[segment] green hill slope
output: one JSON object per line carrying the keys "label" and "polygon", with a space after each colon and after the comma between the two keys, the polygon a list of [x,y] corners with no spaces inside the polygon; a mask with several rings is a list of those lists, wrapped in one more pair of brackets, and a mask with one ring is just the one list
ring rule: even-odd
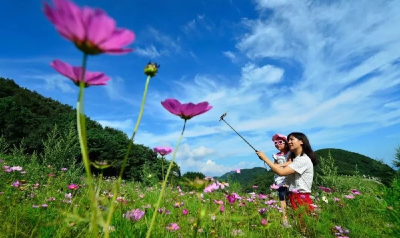
{"label": "green hill slope", "polygon": [[[61,134],[68,133],[69,128],[76,128],[76,111],[71,106],[63,104],[50,98],[44,97],[36,92],[20,87],[12,80],[0,77],[0,135],[11,147],[15,146],[19,147],[22,140],[28,154],[35,152],[40,153],[44,152],[44,146],[43,141],[47,141],[48,135],[56,125]],[[108,127],[104,128],[97,122],[87,118],[86,121],[89,152],[89,156],[91,161],[106,161],[110,163],[116,162],[111,168],[104,170],[104,175],[109,176],[117,175],[125,155],[129,140],[126,134],[119,130]],[[126,178],[132,178],[136,181],[141,181],[142,177],[142,171],[145,164],[153,170],[161,179],[161,162],[150,148],[140,145],[134,144],[130,154],[124,176]],[[81,161],[79,146],[76,150],[76,161]],[[174,166],[174,170],[180,175],[179,166]],[[60,161],[66,158],[59,158]]]}

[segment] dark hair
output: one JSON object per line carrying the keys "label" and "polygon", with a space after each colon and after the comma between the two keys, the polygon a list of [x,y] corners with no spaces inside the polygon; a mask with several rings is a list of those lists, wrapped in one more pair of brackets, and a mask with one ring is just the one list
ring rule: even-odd
{"label": "dark hair", "polygon": [[[318,165],[317,158],[314,151],[312,149],[309,141],[307,137],[304,133],[298,132],[291,132],[287,137],[288,141],[291,136],[292,136],[303,142],[302,147],[302,154],[300,155],[306,154],[311,160],[314,166]],[[290,158],[293,160],[295,158],[295,154],[294,153],[290,153]]]}
{"label": "dark hair", "polygon": [[284,149],[286,153],[290,152],[290,150],[289,145],[287,141],[284,141],[285,146]]}

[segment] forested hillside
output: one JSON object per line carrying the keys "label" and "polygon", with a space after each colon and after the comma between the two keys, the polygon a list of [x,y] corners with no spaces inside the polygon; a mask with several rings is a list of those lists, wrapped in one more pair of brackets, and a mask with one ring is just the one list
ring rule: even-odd
{"label": "forested hillside", "polygon": [[[44,152],[45,148],[44,143],[57,124],[58,133],[67,135],[71,128],[76,128],[76,112],[71,106],[63,104],[52,99],[44,97],[37,93],[20,87],[11,79],[0,78],[0,135],[5,142],[10,146],[8,148],[19,147],[22,142],[26,152],[31,155],[34,151],[39,154]],[[106,161],[114,166],[104,170],[104,174],[109,176],[118,174],[123,159],[130,139],[122,131],[107,127],[104,128],[97,122],[87,118],[86,120],[89,152],[90,161]],[[161,161],[151,149],[142,145],[134,144],[130,153],[124,177],[138,181],[142,180],[144,164],[148,167],[161,178]],[[77,162],[81,162],[79,145],[70,154]],[[176,175],[180,176],[180,168],[175,163],[174,170]],[[71,158],[58,158],[61,160]]]}

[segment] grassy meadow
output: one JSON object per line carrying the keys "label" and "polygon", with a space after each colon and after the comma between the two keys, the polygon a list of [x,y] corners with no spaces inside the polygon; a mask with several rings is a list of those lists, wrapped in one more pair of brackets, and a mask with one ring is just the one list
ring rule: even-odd
{"label": "grassy meadow", "polygon": [[[90,228],[90,204],[85,176],[78,165],[72,164],[67,168],[55,169],[52,165],[42,166],[38,161],[38,156],[25,156],[22,149],[14,149],[12,154],[1,156],[0,186],[0,237],[43,237],[93,237]],[[211,193],[207,193],[192,188],[181,181],[174,181],[168,185],[156,218],[156,224],[150,237],[302,237],[295,213],[289,208],[291,227],[285,228],[281,226],[281,214],[276,190],[258,191],[256,187],[252,193],[239,193],[241,185],[230,182],[228,177],[226,186]],[[307,237],[399,237],[399,215],[400,180],[395,180],[390,188],[377,181],[358,176],[342,176],[333,175],[320,178],[320,185],[330,190],[315,186],[312,193],[317,209],[314,214],[305,217],[307,228]],[[130,181],[122,181],[119,194],[112,194],[112,186],[117,180],[112,177],[104,177],[100,175],[95,177],[94,182],[99,207],[102,212],[99,216],[106,218],[112,197],[116,196],[116,204],[110,227],[110,237],[145,237],[161,186],[158,180],[149,180],[147,184]],[[226,198],[226,194],[234,194],[236,201],[230,204]],[[97,232],[100,238],[104,235],[100,225]]]}

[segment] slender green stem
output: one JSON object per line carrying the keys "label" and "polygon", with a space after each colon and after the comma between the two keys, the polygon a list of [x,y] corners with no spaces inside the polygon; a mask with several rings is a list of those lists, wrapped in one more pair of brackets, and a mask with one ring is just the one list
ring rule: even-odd
{"label": "slender green stem", "polygon": [[176,146],[174,150],[173,155],[168,168],[165,179],[163,181],[162,188],[155,207],[150,225],[146,235],[146,238],[150,238],[151,233],[157,214],[157,209],[159,208],[165,189],[169,174],[170,174],[173,164],[177,151],[182,140],[186,125],[187,120],[185,120],[184,123],[182,131]]}
{"label": "slender green stem", "polygon": [[164,157],[163,155],[161,159],[162,169],[162,178],[164,181],[164,169],[163,165]]}
{"label": "slender green stem", "polygon": [[113,195],[108,215],[105,229],[105,233],[104,237],[109,238],[109,228],[112,218],[113,213],[115,208],[115,202],[122,178],[123,173],[125,168],[128,157],[133,145],[134,138],[138,129],[143,113],[145,104],[145,101],[151,76],[148,76],[146,82],[144,91],[142,99],[140,111],[138,117],[134,130],[130,139],[126,153],[123,162],[118,179],[113,189]]}
{"label": "slender green stem", "polygon": [[[193,237],[195,238],[197,237],[198,229],[200,229],[201,225],[201,211],[202,213],[201,209],[202,205],[201,207],[201,194],[199,193],[197,193],[198,199],[198,212],[197,217],[196,226],[194,230]],[[211,198],[210,196],[210,200],[211,202]]]}
{"label": "slender green stem", "polygon": [[97,205],[96,198],[94,190],[92,177],[91,174],[90,163],[88,153],[86,133],[85,117],[84,110],[84,91],[85,85],[84,81],[86,68],[87,57],[88,55],[84,53],[82,61],[82,68],[81,79],[79,83],[79,91],[77,105],[77,123],[79,140],[81,149],[82,157],[87,177],[87,181],[88,183],[90,200],[92,203],[91,207],[92,211],[92,215],[91,226],[95,238],[98,236],[97,215]]}

